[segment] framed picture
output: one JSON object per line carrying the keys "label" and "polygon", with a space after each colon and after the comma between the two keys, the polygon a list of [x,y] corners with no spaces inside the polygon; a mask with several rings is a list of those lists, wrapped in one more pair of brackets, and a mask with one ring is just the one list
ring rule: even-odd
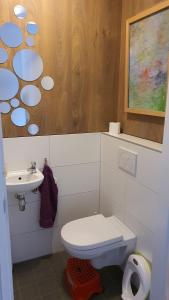
{"label": "framed picture", "polygon": [[142,12],[126,21],[126,59],[125,82],[125,112],[139,114],[149,115],[163,117],[165,116],[166,98],[167,94],[168,76],[169,39],[169,1],[165,1],[147,10]]}

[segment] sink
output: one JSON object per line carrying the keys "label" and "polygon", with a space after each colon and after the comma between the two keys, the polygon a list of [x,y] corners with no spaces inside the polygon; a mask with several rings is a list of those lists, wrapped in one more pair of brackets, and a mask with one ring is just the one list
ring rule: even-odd
{"label": "sink", "polygon": [[37,168],[35,173],[32,173],[28,170],[23,170],[7,172],[6,181],[7,191],[12,192],[18,193],[22,193],[34,190],[40,186],[44,178],[43,174],[42,174]]}

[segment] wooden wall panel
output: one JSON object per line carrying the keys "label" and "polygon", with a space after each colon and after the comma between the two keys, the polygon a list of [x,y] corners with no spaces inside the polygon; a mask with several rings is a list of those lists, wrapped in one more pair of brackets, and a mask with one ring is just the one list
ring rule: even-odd
{"label": "wooden wall panel", "polygon": [[126,19],[131,17],[144,10],[151,7],[156,4],[163,1],[157,0],[123,0],[122,15],[121,38],[121,50],[120,61],[119,84],[119,96],[116,103],[117,107],[117,114],[116,119],[122,123],[122,128],[123,132],[132,135],[148,139],[159,142],[162,142],[163,134],[164,122],[164,118],[146,116],[124,113],[124,76],[125,54],[125,27]]}
{"label": "wooden wall panel", "polygon": [[[20,0],[19,4],[23,3],[28,11],[28,16],[26,20],[35,20],[39,25],[40,31],[36,38],[36,50],[42,57],[44,61],[44,73],[53,77],[55,81],[55,88],[50,92],[42,91],[42,102],[36,107],[28,109],[31,115],[31,122],[36,123],[40,126],[40,135],[61,134],[85,132],[106,131],[108,128],[108,123],[116,118],[116,100],[118,96],[119,63],[120,53],[120,37],[121,15],[121,0]],[[0,0],[0,8],[1,6],[0,19],[1,23],[11,21],[19,24],[22,29],[26,38],[25,25],[25,20],[17,20],[13,13],[13,7],[19,2],[16,0]],[[10,115],[3,115],[3,131],[5,137],[27,136],[27,129],[17,127],[11,124]],[[7,50],[11,57],[15,51],[26,46],[23,45],[15,50]],[[37,86],[40,86],[40,79],[36,81]],[[6,67],[12,67],[8,62]],[[21,82],[22,87],[27,82]]]}

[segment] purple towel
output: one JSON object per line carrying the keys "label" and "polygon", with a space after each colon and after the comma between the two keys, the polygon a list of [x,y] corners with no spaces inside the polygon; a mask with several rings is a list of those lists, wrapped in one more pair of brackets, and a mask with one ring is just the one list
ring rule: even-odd
{"label": "purple towel", "polygon": [[48,228],[53,226],[54,223],[57,210],[58,194],[58,189],[54,179],[52,171],[49,166],[45,164],[43,171],[44,179],[42,183],[39,188],[39,191],[41,195],[41,199],[40,216],[40,226],[44,228]]}

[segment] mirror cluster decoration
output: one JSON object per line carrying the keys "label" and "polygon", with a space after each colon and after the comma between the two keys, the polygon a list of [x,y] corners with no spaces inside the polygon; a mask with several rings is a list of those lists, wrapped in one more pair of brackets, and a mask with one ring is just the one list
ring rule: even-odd
{"label": "mirror cluster decoration", "polygon": [[27,86],[23,87],[20,94],[22,102],[26,105],[29,106],[34,106],[38,105],[41,100],[41,94],[40,89],[33,85],[25,85]]}
{"label": "mirror cluster decoration", "polygon": [[0,102],[0,112],[6,114],[9,112],[10,112],[11,108],[10,104],[6,102]]}
{"label": "mirror cluster decoration", "polygon": [[20,103],[20,101],[16,98],[14,98],[10,100],[10,103],[13,108],[15,108],[19,107]]}
{"label": "mirror cluster decoration", "polygon": [[38,125],[34,124],[30,124],[28,127],[28,131],[30,134],[31,135],[36,135],[39,131],[39,129]]}
{"label": "mirror cluster decoration", "polygon": [[7,22],[0,26],[0,38],[5,45],[12,48],[15,48],[21,45],[23,41],[23,36],[21,31],[18,25],[15,24],[10,22]]}
{"label": "mirror cluster decoration", "polygon": [[43,71],[43,62],[39,54],[38,54],[34,51],[30,49],[24,49],[19,51],[15,54],[15,55],[13,59],[13,67],[15,72],[20,79],[27,81],[33,81],[39,78],[41,75]]}
{"label": "mirror cluster decoration", "polygon": [[26,28],[28,33],[33,35],[37,34],[39,29],[37,24],[35,22],[31,21],[32,22],[28,22]]}
{"label": "mirror cluster decoration", "polygon": [[8,59],[8,54],[6,50],[2,48],[0,48],[0,63],[5,63]]}
{"label": "mirror cluster decoration", "polygon": [[21,107],[14,109],[11,114],[11,119],[13,123],[17,126],[22,127],[28,124],[29,120],[30,120],[30,116],[28,111],[24,108],[19,108]]}
{"label": "mirror cluster decoration", "polygon": [[19,82],[16,76],[13,72],[9,70],[4,68],[0,68],[0,100],[8,100],[14,97],[18,93],[19,87]]}
{"label": "mirror cluster decoration", "polygon": [[[40,82],[42,88],[46,91],[52,90],[54,87],[54,81],[52,77],[48,76],[43,76],[43,61],[41,57],[35,50],[29,47],[35,47],[35,36],[39,31],[39,27],[37,23],[33,21],[28,21],[25,26],[27,33],[25,40],[22,31],[18,25],[11,22],[7,22],[1,25],[0,26],[0,39],[6,47],[12,48],[16,48],[20,46],[25,42],[27,48],[20,49],[14,54],[12,62],[13,70],[8,69],[5,67],[0,67],[0,113],[5,114],[11,113],[11,120],[14,125],[20,127],[27,126],[28,133],[31,135],[37,135],[39,132],[39,125],[35,124],[29,124],[31,118],[28,110],[25,106],[30,107],[37,106],[41,101],[41,91],[33,82],[41,77]],[[23,5],[16,5],[14,8],[14,14],[16,18],[22,20],[26,19],[28,15],[27,10]],[[9,59],[8,53],[6,49],[1,47],[0,50],[0,64],[6,63]],[[23,84],[21,89],[19,80],[28,82],[31,84]],[[22,107],[23,103],[24,107]]]}
{"label": "mirror cluster decoration", "polygon": [[44,76],[41,81],[41,83],[42,87],[46,90],[50,90],[53,89],[54,85],[54,80],[49,76]]}
{"label": "mirror cluster decoration", "polygon": [[32,36],[28,36],[26,39],[26,42],[27,46],[31,47],[35,46],[35,42],[33,37]]}
{"label": "mirror cluster decoration", "polygon": [[19,19],[24,19],[27,15],[27,10],[21,5],[16,5],[14,8],[14,12],[15,16]]}

